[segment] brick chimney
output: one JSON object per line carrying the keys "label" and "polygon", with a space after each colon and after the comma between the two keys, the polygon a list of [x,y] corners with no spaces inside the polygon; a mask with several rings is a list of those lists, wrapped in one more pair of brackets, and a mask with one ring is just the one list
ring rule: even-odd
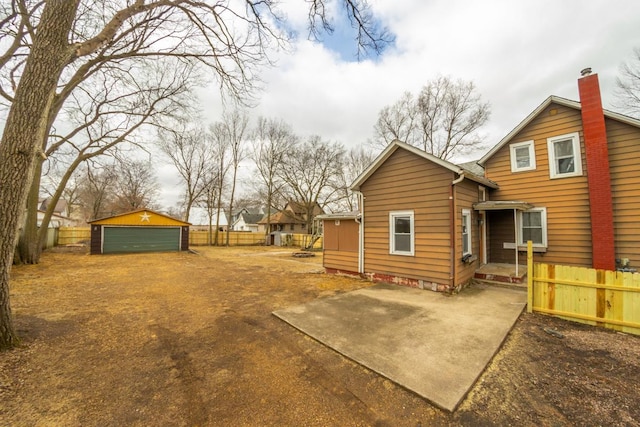
{"label": "brick chimney", "polygon": [[593,261],[593,268],[600,269],[615,270],[615,253],[612,198],[608,151],[605,123],[598,78],[597,74],[591,74],[591,69],[587,68],[581,72],[582,76],[578,81],[586,160],[590,207]]}

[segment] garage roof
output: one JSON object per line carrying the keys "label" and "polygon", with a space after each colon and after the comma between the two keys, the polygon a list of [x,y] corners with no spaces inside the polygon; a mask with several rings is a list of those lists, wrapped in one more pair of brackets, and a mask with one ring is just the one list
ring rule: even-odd
{"label": "garage roof", "polygon": [[140,209],[134,211],[113,216],[94,220],[88,222],[89,224],[104,225],[135,226],[188,226],[192,224],[149,209]]}

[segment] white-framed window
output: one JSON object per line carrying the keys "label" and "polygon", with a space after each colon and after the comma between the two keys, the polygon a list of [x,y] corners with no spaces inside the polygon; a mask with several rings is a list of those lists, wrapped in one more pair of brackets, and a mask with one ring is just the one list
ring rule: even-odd
{"label": "white-framed window", "polygon": [[519,228],[518,245],[526,245],[528,240],[532,241],[534,247],[547,247],[547,229],[546,208],[535,208],[525,211],[519,211],[518,215],[519,219]]}
{"label": "white-framed window", "polygon": [[389,213],[390,254],[413,256],[414,254],[414,211],[393,211]]}
{"label": "white-framed window", "polygon": [[549,158],[550,179],[576,176],[582,175],[582,163],[579,133],[574,133],[547,138]]}
{"label": "white-framed window", "polygon": [[472,254],[471,225],[471,211],[468,209],[462,209],[462,252],[463,256]]}
{"label": "white-framed window", "polygon": [[535,170],[536,168],[534,140],[516,143],[510,145],[511,169],[512,172],[517,172]]}

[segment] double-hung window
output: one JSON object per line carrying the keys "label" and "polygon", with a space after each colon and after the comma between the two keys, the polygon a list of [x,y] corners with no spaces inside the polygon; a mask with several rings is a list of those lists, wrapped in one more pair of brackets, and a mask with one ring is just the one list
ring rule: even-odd
{"label": "double-hung window", "polygon": [[547,138],[549,158],[550,178],[561,178],[565,177],[578,176],[582,175],[582,164],[579,134],[576,133]]}
{"label": "double-hung window", "polygon": [[510,146],[511,168],[511,172],[518,172],[531,170],[535,170],[536,166],[534,146],[534,140],[511,144]]}
{"label": "double-hung window", "polygon": [[519,212],[519,222],[520,228],[518,245],[525,245],[530,239],[535,247],[547,247],[547,235],[546,212],[546,208],[534,208],[529,210]]}
{"label": "double-hung window", "polygon": [[462,250],[463,256],[472,254],[471,243],[471,211],[468,209],[462,209]]}
{"label": "double-hung window", "polygon": [[390,254],[413,256],[414,254],[414,211],[393,211],[389,213]]}

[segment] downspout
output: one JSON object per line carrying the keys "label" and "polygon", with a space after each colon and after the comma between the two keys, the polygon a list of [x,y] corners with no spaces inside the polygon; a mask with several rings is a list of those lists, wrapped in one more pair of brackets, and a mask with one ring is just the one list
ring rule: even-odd
{"label": "downspout", "polygon": [[455,289],[457,278],[456,271],[455,248],[455,226],[456,210],[455,189],[455,185],[463,181],[465,177],[462,170],[458,172],[459,176],[451,182],[449,199],[450,203],[450,258],[450,270],[451,290]]}
{"label": "downspout", "polygon": [[364,198],[363,194],[359,191],[354,190],[355,193],[357,193],[358,197],[359,212],[355,220],[359,225],[359,230],[358,255],[358,274],[364,274]]}
{"label": "downspout", "polygon": [[518,276],[519,274],[519,249],[518,247],[520,239],[519,238],[519,231],[518,220],[517,209],[514,209],[514,224],[515,246],[515,275]]}

